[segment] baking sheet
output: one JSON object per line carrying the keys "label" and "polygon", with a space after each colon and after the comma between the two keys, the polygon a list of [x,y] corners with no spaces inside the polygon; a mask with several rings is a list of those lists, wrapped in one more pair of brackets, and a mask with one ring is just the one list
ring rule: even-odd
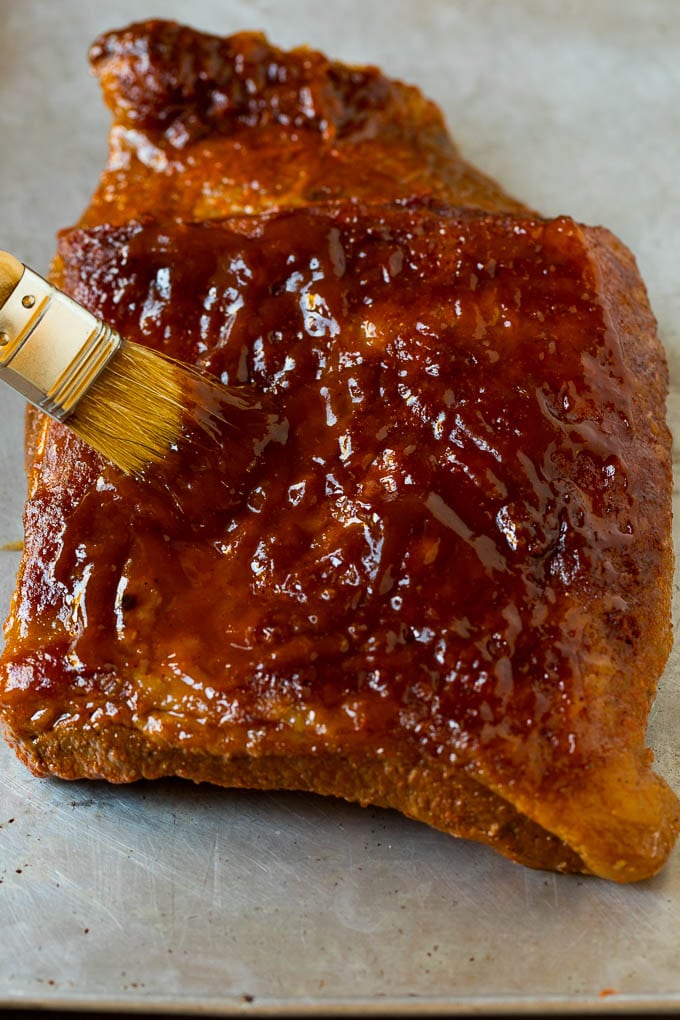
{"label": "baking sheet", "polygon": [[[126,788],[36,780],[3,744],[0,755],[0,1004],[202,1012],[431,1014],[460,1012],[647,1011],[680,1009],[680,850],[658,878],[634,887],[524,870],[477,846],[453,840],[394,814],[301,795],[229,792],[165,781]],[[121,0],[83,4],[78,0],[0,0],[0,244],[45,272],[56,229],[77,219],[103,162],[108,118],[85,63],[86,47],[98,32],[146,16],[174,17],[219,33],[261,27],[281,46],[310,43],[344,60],[379,63],[388,73],[417,83],[440,103],[466,155],[535,208],[609,226],[636,251],[669,354],[674,384],[680,387],[680,6],[673,0],[639,3],[617,0],[398,0],[334,4],[224,0],[157,3]],[[22,400],[0,391],[0,543],[18,540],[24,487],[21,465]],[[649,726],[659,769],[680,792],[680,657],[674,651]],[[16,552],[0,551],[0,610],[4,616],[18,560]],[[680,426],[680,390],[672,391],[670,419]]]}

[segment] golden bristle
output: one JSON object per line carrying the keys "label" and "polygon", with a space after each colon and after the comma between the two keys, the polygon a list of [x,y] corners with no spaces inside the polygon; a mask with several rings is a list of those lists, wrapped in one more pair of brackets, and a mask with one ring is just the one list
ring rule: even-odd
{"label": "golden bristle", "polygon": [[13,256],[9,253],[0,250],[0,308],[4,305],[10,295],[20,280],[24,270],[23,265]]}
{"label": "golden bristle", "polygon": [[20,280],[26,280],[26,291],[13,302],[0,329],[0,347],[6,348],[6,356],[0,359],[0,378],[77,434],[87,444],[127,474],[142,477],[174,453],[181,457],[188,446],[187,464],[221,455],[225,449],[235,470],[245,470],[271,440],[284,441],[287,426],[274,412],[266,410],[255,391],[224,386],[210,375],[136,343],[125,341],[111,328],[7,253],[0,251],[0,312],[9,304]]}
{"label": "golden bristle", "polygon": [[67,421],[68,426],[98,452],[128,474],[139,475],[149,463],[162,460],[173,446],[180,440],[188,411],[185,404],[188,389],[187,380],[191,381],[194,374],[182,365],[140,345],[125,341],[101,374],[90,387]]}

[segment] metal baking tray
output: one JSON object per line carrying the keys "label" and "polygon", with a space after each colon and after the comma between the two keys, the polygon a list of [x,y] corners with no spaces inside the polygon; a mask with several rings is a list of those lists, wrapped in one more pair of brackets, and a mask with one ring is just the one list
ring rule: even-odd
{"label": "metal baking tray", "polygon": [[[92,1010],[336,1015],[670,1011],[680,1009],[680,850],[657,879],[629,888],[597,880],[527,871],[476,845],[454,840],[391,813],[303,795],[233,792],[168,781],[124,787],[34,779],[2,744],[0,755],[0,1007],[35,1006]],[[103,163],[108,118],[84,63],[87,46],[98,32],[146,16],[174,17],[217,32],[260,27],[282,46],[309,43],[347,61],[378,63],[391,74],[417,83],[443,106],[453,132],[467,156],[536,208],[610,226],[637,252],[669,354],[673,381],[680,387],[680,187],[679,181],[680,8],[674,0],[648,0],[644,5],[620,0],[490,0],[476,4],[458,0],[351,0],[332,6],[295,0],[277,5],[262,0],[148,4],[133,0],[84,5],[78,0],[0,0],[0,245],[46,271],[56,229],[77,219]],[[1,392],[0,543],[19,540],[24,485],[21,463],[22,403]],[[663,678],[649,728],[659,770],[680,790],[680,657],[676,649]],[[0,612],[5,613],[19,554],[0,551]],[[671,394],[670,420],[680,426],[680,388]]]}

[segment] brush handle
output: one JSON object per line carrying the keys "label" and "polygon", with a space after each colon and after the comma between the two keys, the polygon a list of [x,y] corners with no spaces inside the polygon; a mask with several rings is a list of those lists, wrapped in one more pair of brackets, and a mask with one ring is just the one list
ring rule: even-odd
{"label": "brush handle", "polygon": [[120,347],[122,340],[114,330],[9,254],[0,251],[0,377],[36,405],[58,420],[67,418]]}

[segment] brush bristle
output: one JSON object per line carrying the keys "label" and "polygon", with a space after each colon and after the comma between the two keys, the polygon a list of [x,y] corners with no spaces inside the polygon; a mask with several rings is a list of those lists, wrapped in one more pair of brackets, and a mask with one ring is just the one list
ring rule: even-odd
{"label": "brush bristle", "polygon": [[68,420],[68,425],[94,449],[127,473],[139,476],[149,463],[162,460],[181,437],[186,414],[187,383],[194,375],[180,364],[138,344],[124,342],[121,347],[81,400]]}
{"label": "brush bristle", "polygon": [[21,279],[24,269],[23,265],[12,255],[4,251],[0,251],[0,307],[2,307]]}

